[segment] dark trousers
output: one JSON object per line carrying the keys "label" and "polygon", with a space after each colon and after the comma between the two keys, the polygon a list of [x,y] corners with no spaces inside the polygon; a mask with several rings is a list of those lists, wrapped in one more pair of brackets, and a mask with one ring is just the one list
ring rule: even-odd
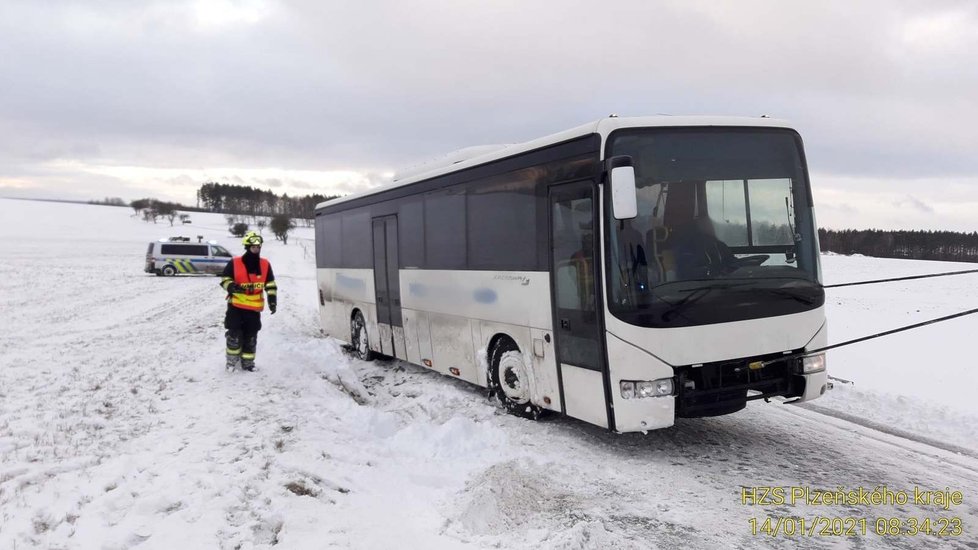
{"label": "dark trousers", "polygon": [[227,347],[226,352],[228,356],[240,356],[243,364],[252,364],[255,358],[257,343],[257,334],[261,328],[261,319],[260,312],[238,308],[228,304],[225,320]]}

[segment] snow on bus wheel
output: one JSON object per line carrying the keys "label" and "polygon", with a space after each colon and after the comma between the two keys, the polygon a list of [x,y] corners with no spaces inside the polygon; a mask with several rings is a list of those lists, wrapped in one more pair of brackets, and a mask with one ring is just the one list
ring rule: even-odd
{"label": "snow on bus wheel", "polygon": [[508,412],[520,417],[536,420],[542,414],[542,409],[530,401],[532,393],[530,371],[517,345],[509,337],[500,337],[493,348],[490,359],[491,373],[491,383],[496,396]]}
{"label": "snow on bus wheel", "polygon": [[162,268],[161,272],[163,276],[173,276],[176,274],[176,270],[174,266],[172,265],[166,265]]}
{"label": "snow on bus wheel", "polygon": [[357,309],[351,318],[351,331],[350,342],[353,353],[358,358],[364,361],[371,361],[375,356],[369,346],[368,335],[365,322],[361,312]]}

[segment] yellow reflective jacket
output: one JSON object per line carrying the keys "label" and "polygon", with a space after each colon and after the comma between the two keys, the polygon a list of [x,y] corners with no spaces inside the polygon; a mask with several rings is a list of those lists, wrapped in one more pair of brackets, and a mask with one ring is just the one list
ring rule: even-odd
{"label": "yellow reflective jacket", "polygon": [[264,311],[264,292],[269,270],[269,262],[264,258],[260,258],[260,274],[248,273],[241,256],[233,258],[233,271],[234,275],[233,282],[245,289],[244,293],[231,293],[228,299],[233,307],[255,311]]}

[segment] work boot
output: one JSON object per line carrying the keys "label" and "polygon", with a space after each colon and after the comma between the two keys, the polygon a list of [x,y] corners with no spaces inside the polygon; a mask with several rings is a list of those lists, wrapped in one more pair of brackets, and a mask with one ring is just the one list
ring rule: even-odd
{"label": "work boot", "polygon": [[226,355],[226,370],[235,370],[239,365],[240,356],[236,355]]}
{"label": "work boot", "polygon": [[255,364],[253,359],[242,359],[241,366],[242,370],[253,372],[255,369]]}

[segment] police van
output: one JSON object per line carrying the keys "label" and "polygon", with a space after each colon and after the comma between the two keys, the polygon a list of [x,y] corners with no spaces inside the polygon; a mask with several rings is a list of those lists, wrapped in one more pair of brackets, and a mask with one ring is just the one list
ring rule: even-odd
{"label": "police van", "polygon": [[212,274],[219,275],[232,258],[232,254],[226,249],[215,241],[202,242],[202,237],[198,237],[198,242],[192,243],[188,237],[172,237],[149,243],[146,256],[145,272],[154,274],[158,276],[172,276],[178,274]]}

